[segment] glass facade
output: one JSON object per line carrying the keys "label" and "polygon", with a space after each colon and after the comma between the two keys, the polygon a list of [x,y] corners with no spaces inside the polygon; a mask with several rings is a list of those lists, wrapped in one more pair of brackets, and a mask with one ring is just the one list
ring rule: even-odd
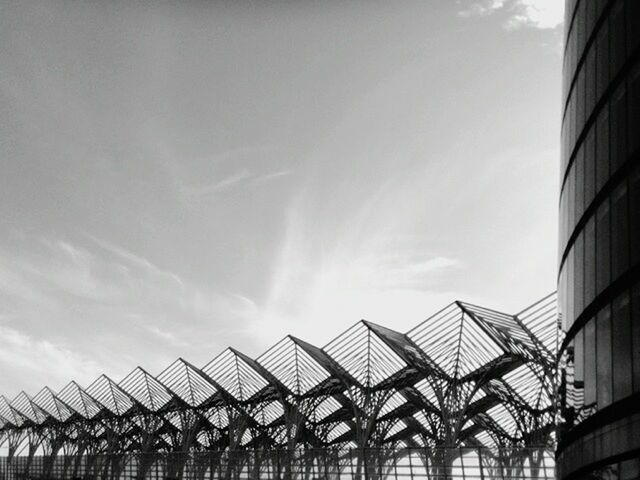
{"label": "glass facade", "polygon": [[559,307],[566,338],[562,346],[559,391],[558,469],[560,478],[638,478],[636,463],[611,463],[640,456],[640,276],[640,0],[567,0],[563,75],[562,144],[559,241]]}

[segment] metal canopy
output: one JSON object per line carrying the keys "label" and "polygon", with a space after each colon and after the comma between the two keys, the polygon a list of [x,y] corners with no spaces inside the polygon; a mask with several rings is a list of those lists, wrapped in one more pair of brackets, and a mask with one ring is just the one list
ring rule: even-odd
{"label": "metal canopy", "polygon": [[46,387],[32,398],[23,391],[11,401],[0,395],[0,443],[8,445],[11,456],[25,450],[31,456],[38,447],[54,456],[58,451],[108,453],[280,448],[373,447],[396,448],[424,446],[464,447],[493,446],[536,447],[553,444],[553,398],[558,326],[555,293],[513,315],[462,302],[454,302],[404,334],[362,319],[321,348],[289,335],[255,359],[230,347],[200,369],[180,357],[155,377],[139,366],[118,383],[103,374],[85,389],[72,381],[57,393]]}

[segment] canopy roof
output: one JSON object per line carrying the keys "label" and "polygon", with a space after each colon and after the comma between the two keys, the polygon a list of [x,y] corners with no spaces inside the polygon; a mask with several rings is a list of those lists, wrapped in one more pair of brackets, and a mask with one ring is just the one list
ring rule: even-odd
{"label": "canopy roof", "polygon": [[[121,435],[140,436],[147,429],[158,436],[151,449],[170,448],[173,437],[184,448],[199,449],[282,446],[289,442],[314,446],[353,445],[375,442],[376,446],[399,444],[406,446],[450,444],[474,446],[500,444],[525,446],[534,430],[553,431],[552,397],[558,329],[555,293],[513,315],[457,301],[403,333],[361,319],[322,348],[288,335],[255,359],[229,347],[200,369],[180,357],[156,376],[138,366],[118,383],[103,374],[85,389],[73,381],[57,393],[46,386],[32,398],[23,391],[11,401],[0,395],[0,442],[10,434],[38,433],[44,436],[56,428],[86,428],[95,424],[95,443],[104,443],[108,433],[118,426]],[[145,442],[131,440],[126,448],[139,448]],[[376,435],[362,436],[363,426]]]}

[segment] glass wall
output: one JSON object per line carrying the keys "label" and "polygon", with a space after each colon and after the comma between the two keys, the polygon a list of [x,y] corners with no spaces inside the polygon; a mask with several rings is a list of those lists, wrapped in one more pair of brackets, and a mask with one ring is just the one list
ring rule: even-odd
{"label": "glass wall", "polygon": [[[588,433],[640,410],[640,51],[640,0],[568,0],[566,4],[565,43],[563,70],[561,175],[558,284],[560,308],[566,339],[561,353],[559,451],[561,464],[563,449],[572,450],[571,443],[589,451]],[[614,478],[627,478],[619,465]],[[624,441],[615,453],[624,455]],[[586,456],[585,465],[594,460]]]}

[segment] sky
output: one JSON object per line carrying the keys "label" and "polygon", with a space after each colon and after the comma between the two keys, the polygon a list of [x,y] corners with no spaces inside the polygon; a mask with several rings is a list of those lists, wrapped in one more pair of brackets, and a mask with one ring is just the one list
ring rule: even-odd
{"label": "sky", "polygon": [[102,372],[119,381],[138,364],[155,375],[180,356],[201,367],[230,345],[255,357],[289,333],[321,346],[362,318],[404,332],[457,298],[513,314],[556,289],[562,3],[558,0],[465,0],[198,2],[0,2],[0,247],[0,392],[11,398],[23,390],[34,395],[46,384],[57,390],[73,379],[86,387]]}

